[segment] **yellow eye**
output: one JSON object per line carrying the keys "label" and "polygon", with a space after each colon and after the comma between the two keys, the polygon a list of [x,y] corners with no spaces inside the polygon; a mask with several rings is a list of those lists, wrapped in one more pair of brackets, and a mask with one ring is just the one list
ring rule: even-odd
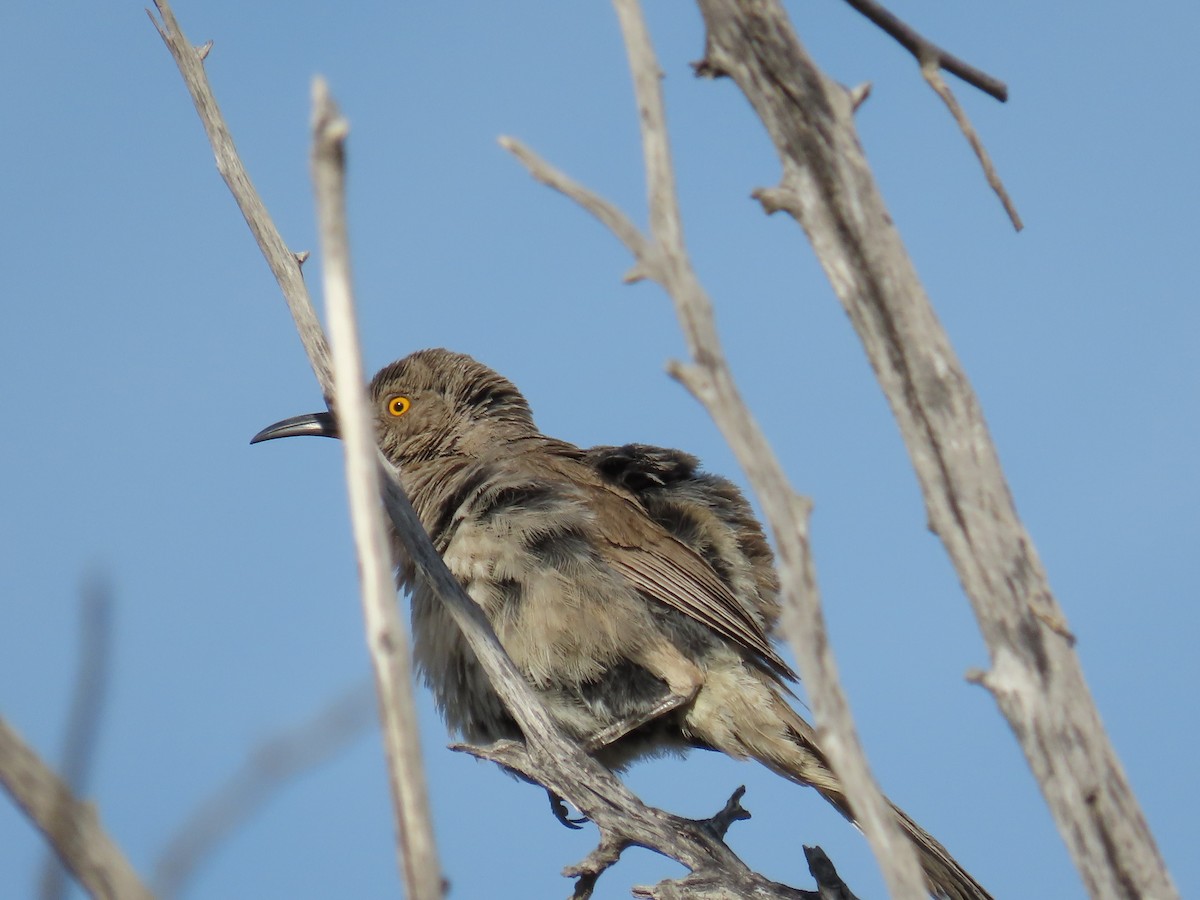
{"label": "yellow eye", "polygon": [[411,402],[407,397],[401,396],[397,396],[390,398],[387,404],[388,412],[394,417],[399,417],[408,412],[411,406]]}

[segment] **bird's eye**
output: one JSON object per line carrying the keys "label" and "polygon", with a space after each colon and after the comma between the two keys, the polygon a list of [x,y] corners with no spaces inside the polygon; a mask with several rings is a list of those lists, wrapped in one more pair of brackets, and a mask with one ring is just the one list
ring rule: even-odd
{"label": "bird's eye", "polygon": [[391,416],[396,417],[402,416],[410,410],[411,402],[407,397],[401,396],[395,396],[388,400],[387,409]]}

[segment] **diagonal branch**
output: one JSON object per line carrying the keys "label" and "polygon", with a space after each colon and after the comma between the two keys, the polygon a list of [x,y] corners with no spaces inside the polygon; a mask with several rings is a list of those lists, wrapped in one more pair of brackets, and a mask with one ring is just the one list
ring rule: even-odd
{"label": "diagonal branch", "polygon": [[167,0],[154,0],[161,22],[147,10],[148,15],[174,59],[188,89],[214,152],[217,168],[226,183],[280,286],[327,404],[333,396],[329,350],[323,331],[314,311],[301,272],[301,266],[308,253],[296,254],[287,246],[266,209],[237,153],[232,137],[220,111],[204,70],[204,62],[213,46],[211,40],[198,50],[187,40]]}
{"label": "diagonal branch", "polygon": [[980,163],[989,184],[998,196],[1016,231],[1022,231],[1023,224],[1013,202],[1007,192],[994,165],[981,140],[949,87],[940,76],[940,70],[944,69],[1002,102],[1007,101],[1007,86],[1002,82],[968,64],[918,33],[888,10],[874,0],[845,0],[849,4],[894,38],[917,59],[925,79],[947,106]]}
{"label": "diagonal branch", "polygon": [[1023,230],[1023,222],[994,165],[976,130],[967,117],[961,105],[942,77],[937,67],[930,61],[921,66],[923,77],[945,103],[979,161],[988,182],[999,198],[1016,231]]}
{"label": "diagonal branch", "polygon": [[838,674],[822,611],[808,536],[810,502],[795,493],[770,445],[740,395],[723,354],[709,297],[699,282],[687,254],[672,167],[661,86],[661,73],[638,0],[614,0],[627,50],[639,110],[652,234],[665,259],[661,285],[671,297],[693,361],[688,365],[673,364],[671,370],[706,408],[736,455],[761,504],[776,541],[783,602],[782,623],[808,690],[825,752],[841,782],[855,816],[879,862],[891,894],[897,897],[924,897],[925,885],[913,846],[905,839],[891,810],[871,775]]}
{"label": "diagonal branch", "polygon": [[[120,849],[106,832],[94,806],[77,798],[71,791],[4,720],[0,717],[0,780],[13,799],[51,843],[62,861],[92,896],[101,900],[153,900],[153,896],[143,883]],[[71,822],[73,828],[55,830],[63,820]]]}
{"label": "diagonal branch", "polygon": [[650,257],[655,251],[634,223],[617,207],[548,164],[517,139],[502,135],[498,141],[500,145],[514,155],[528,170],[535,179],[570,198],[593,215],[614,233],[636,259]]}
{"label": "diagonal branch", "polygon": [[1005,83],[972,66],[926,38],[874,0],[846,0],[846,2],[892,37],[914,56],[923,68],[928,64],[947,71],[973,86],[1002,102],[1007,102],[1008,90]]}

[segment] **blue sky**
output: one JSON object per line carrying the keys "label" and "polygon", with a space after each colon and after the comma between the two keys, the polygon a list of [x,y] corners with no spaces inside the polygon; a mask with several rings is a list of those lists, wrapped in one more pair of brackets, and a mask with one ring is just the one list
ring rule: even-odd
{"label": "blue sky", "polygon": [[[180,818],[228,775],[255,742],[302,719],[367,673],[338,449],[332,442],[246,443],[265,424],[321,404],[278,291],[222,182],[178,73],[138,3],[3,5],[0,78],[7,124],[0,145],[0,258],[5,276],[3,501],[0,505],[0,711],[45,755],[56,754],[75,665],[78,584],[91,569],[106,571],[117,595],[113,673],[91,791],[114,835],[144,872]],[[1196,11],[1183,4],[1091,5],[1086,14],[1027,1],[1003,6],[905,3],[894,10],[948,48],[1010,83],[1007,106],[954,82],[1028,225],[1015,236],[958,131],[907,55],[840,2],[790,4],[804,44],[840,82],[875,84],[857,125],[893,217],[980,396],[1019,507],[1064,606],[1104,719],[1183,895],[1200,893],[1194,838],[1197,655],[1198,313],[1190,259],[1197,242]],[[246,164],[289,243],[315,249],[306,146],[310,77],[324,73],[350,120],[352,242],[366,356],[373,369],[422,346],[448,346],[480,357],[522,386],[544,431],[581,444],[639,441],[686,447],[717,471],[741,477],[708,418],[662,370],[683,348],[668,302],[653,286],[622,287],[625,252],[588,216],[530,180],[494,139],[512,133],[644,222],[640,152],[624,53],[608,3],[181,3],[176,11],[194,42],[217,41],[206,67]],[[650,3],[651,27],[661,58],[688,239],[742,388],[800,490],[812,496],[815,559],[838,660],[874,768],[888,792],[999,896],[1084,896],[1014,740],[987,694],[962,679],[987,657],[953,571],[932,534],[898,434],[855,337],[795,224],[763,215],[748,193],[778,179],[774,152],[732,83],[693,80],[687,64],[703,51],[699,15],[686,4]],[[377,733],[366,733],[335,761],[301,778],[218,850],[195,883],[192,897],[397,897],[389,808]],[[423,737],[445,870],[459,899],[567,896],[560,870],[593,848],[593,831],[567,832],[549,817],[542,793],[444,748],[447,735],[422,693]],[[648,801],[691,816],[710,815],[741,782],[753,815],[730,838],[749,863],[773,878],[808,887],[800,843],[823,845],[862,897],[882,895],[865,842],[814,796],[755,767],[703,754],[638,765],[627,780]],[[0,896],[29,896],[40,859],[40,840],[7,802],[0,802]],[[600,900],[679,871],[674,864],[637,851],[599,883]]]}

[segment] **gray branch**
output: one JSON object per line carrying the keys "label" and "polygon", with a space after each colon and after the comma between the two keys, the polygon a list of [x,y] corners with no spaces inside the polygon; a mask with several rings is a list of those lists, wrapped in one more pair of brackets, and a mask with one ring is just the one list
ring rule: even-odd
{"label": "gray branch", "polygon": [[777,0],[698,0],[707,30],[705,70],[731,76],[757,111],[776,147],[784,171],[779,187],[757,193],[767,211],[785,210],[801,224],[861,339],[899,425],[923,491],[930,525],[943,541],[969,597],[991,655],[992,669],[977,679],[990,690],[1017,737],[1086,886],[1094,898],[1178,897],[1145,819],[1100,720],[1073,647],[1074,641],[1032,542],[1018,516],[977,399],[926,296],[874,182],[856,136],[848,93],[819,71],[799,43]]}
{"label": "gray branch", "polygon": [[[640,846],[670,856],[692,871],[687,877],[634,889],[634,896],[678,900],[726,900],[730,898],[755,898],[759,900],[819,900],[820,894],[769,881],[749,869],[722,840],[733,820],[750,817],[738,804],[744,789],[740,787],[722,810],[708,820],[689,820],[641,804],[614,776],[572,748],[574,759],[550,760],[543,758],[544,751],[533,743],[502,741],[485,748],[457,744],[454,748],[493,761],[537,781],[572,801],[601,831],[601,844],[581,862],[564,870],[565,874],[578,880],[571,900],[588,900],[598,879],[629,846]],[[810,862],[810,868],[820,890],[843,884],[831,867]]]}
{"label": "gray branch", "polygon": [[330,331],[339,427],[346,461],[347,489],[361,584],[361,596],[368,649],[374,672],[396,826],[400,868],[408,897],[418,900],[436,900],[444,894],[421,755],[407,636],[399,618],[393,575],[394,565],[380,505],[381,483],[372,416],[368,407],[354,307],[345,206],[345,140],[349,126],[337,108],[322,78],[313,84],[313,134],[312,169],[323,262],[324,290]]}
{"label": "gray branch", "polygon": [[329,350],[322,328],[311,303],[301,272],[301,266],[308,255],[307,251],[296,254],[287,246],[266,209],[237,153],[232,137],[220,111],[204,70],[204,62],[212,48],[211,40],[200,48],[194,47],[183,33],[167,0],[154,0],[161,21],[146,11],[174,59],[192,99],[212,147],[218,171],[226,183],[280,286],[327,404],[334,397]]}
{"label": "gray branch", "polygon": [[[1015,229],[1022,230],[1023,223],[982,141],[949,87],[941,77],[940,71],[944,69],[1004,103],[1007,99],[1007,86],[1002,82],[963,61],[920,34],[875,0],[846,0],[847,3],[873,22],[910,52],[918,62],[924,78],[946,105],[979,161],[988,182],[999,198]],[[858,98],[852,105],[856,109],[863,98]]]}
{"label": "gray branch", "polygon": [[1008,90],[1005,83],[967,63],[926,38],[874,0],[846,0],[846,2],[892,37],[914,56],[921,65],[931,64],[955,75],[964,81],[1002,102],[1007,102]]}
{"label": "gray branch", "polygon": [[989,185],[998,196],[1015,230],[1019,232],[1023,229],[1023,222],[998,172],[977,131],[970,121],[961,105],[943,78],[934,60],[931,59],[921,66],[922,75],[926,81],[945,104],[978,159]]}
{"label": "gray branch", "polygon": [[[145,886],[118,846],[106,832],[94,806],[77,798],[63,781],[56,775],[4,720],[0,717],[0,780],[15,802],[44,835],[63,863],[93,897],[103,900],[152,900],[153,895]],[[70,828],[61,827],[63,822],[70,822]]]}

